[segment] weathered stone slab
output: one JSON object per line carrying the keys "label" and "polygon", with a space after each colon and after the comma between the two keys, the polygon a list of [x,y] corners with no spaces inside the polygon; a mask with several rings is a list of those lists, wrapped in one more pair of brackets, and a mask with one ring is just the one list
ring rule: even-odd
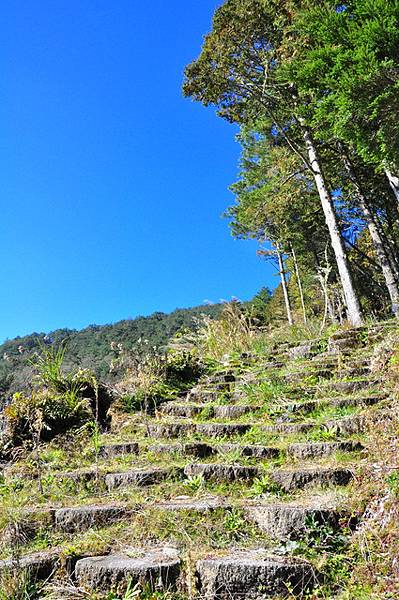
{"label": "weathered stone slab", "polygon": [[279,539],[296,539],[301,537],[306,530],[310,522],[316,525],[328,525],[334,528],[338,526],[340,518],[340,514],[332,508],[326,508],[306,507],[306,506],[282,503],[275,504],[262,504],[244,507],[245,514],[256,523],[259,528],[267,534],[270,538]]}
{"label": "weathered stone slab", "polygon": [[105,479],[105,483],[108,489],[109,490],[132,485],[140,486],[138,487],[153,485],[162,482],[169,476],[170,471],[166,469],[155,468],[153,469],[140,469],[128,471],[120,473],[114,473],[106,475]]}
{"label": "weathered stone slab", "polygon": [[380,383],[378,380],[362,379],[363,380],[351,381],[340,381],[332,382],[325,386],[324,385],[324,389],[329,390],[346,393],[352,393],[364,389],[371,387]]}
{"label": "weathered stone slab", "polygon": [[[161,409],[162,413],[170,416],[179,417],[191,418],[196,416],[204,410],[204,405],[198,404],[194,404],[188,403],[180,404],[172,402],[168,402],[163,405]],[[213,417],[213,412],[212,407],[209,407],[210,412],[209,414],[209,418]]]}
{"label": "weathered stone slab", "polygon": [[190,511],[204,513],[223,508],[227,508],[229,505],[225,499],[213,497],[207,498],[203,498],[196,500],[189,497],[179,497],[169,500],[170,501],[158,502],[152,506],[158,510],[163,510],[172,512],[185,510]]}
{"label": "weathered stone slab", "polygon": [[242,416],[253,413],[261,409],[261,406],[241,405],[218,405],[220,406],[215,406],[213,410],[215,418],[225,418],[230,419],[239,418]]}
{"label": "weathered stone slab", "polygon": [[54,473],[57,479],[70,481],[76,484],[83,484],[103,479],[103,475],[94,468],[90,468],[88,469],[82,469],[73,471],[65,472],[58,472]]}
{"label": "weathered stone slab", "polygon": [[285,434],[298,433],[305,433],[309,431],[314,427],[314,423],[278,423],[274,425],[262,426],[260,427],[261,431],[265,433],[281,433]]}
{"label": "weathered stone slab", "polygon": [[322,427],[328,431],[334,431],[338,435],[352,435],[361,433],[364,431],[366,424],[366,420],[365,416],[361,415],[356,415],[354,416],[350,416],[340,419],[327,421]]}
{"label": "weathered stone slab", "polygon": [[205,600],[230,600],[237,599],[260,600],[266,598],[280,598],[290,596],[289,588],[293,590],[293,595],[300,596],[315,585],[317,578],[316,573],[311,564],[303,560],[270,555],[265,550],[243,551],[237,551],[223,557],[211,557],[197,562],[197,574],[199,582],[200,596]]}
{"label": "weathered stone slab", "polygon": [[275,471],[270,474],[272,481],[278,485],[286,492],[290,492],[312,486],[339,486],[346,485],[352,480],[354,476],[351,470],[342,468],[323,468],[319,468],[298,470],[283,470]]}
{"label": "weathered stone slab", "polygon": [[330,405],[339,408],[354,407],[356,406],[360,407],[365,406],[363,407],[373,406],[380,402],[384,399],[384,395],[375,395],[367,397],[357,397],[335,398],[329,399],[328,402]]}
{"label": "weathered stone slab", "polygon": [[0,560],[0,575],[6,574],[14,572],[27,571],[32,579],[39,580],[43,580],[50,579],[59,566],[60,562],[58,553],[55,551],[51,551],[47,552],[40,552],[15,559]]}
{"label": "weathered stone slab", "polygon": [[184,475],[189,476],[202,475],[205,480],[222,481],[228,481],[230,482],[240,480],[250,481],[259,475],[259,469],[256,467],[236,465],[229,465],[209,463],[210,464],[200,463],[193,463],[188,465],[184,469]]}
{"label": "weathered stone slab", "polygon": [[55,512],[55,523],[58,528],[66,532],[81,531],[93,527],[100,527],[117,521],[126,516],[128,511],[126,507],[122,505],[110,504],[112,505],[91,505],[57,509]]}
{"label": "weathered stone slab", "polygon": [[129,585],[147,585],[153,590],[159,590],[164,589],[171,590],[175,589],[180,573],[180,562],[177,551],[172,548],[146,550],[131,549],[127,554],[122,554],[87,558],[77,561],[75,569],[75,574],[79,585],[88,590],[108,593],[112,591],[124,593]]}
{"label": "weathered stone slab", "polygon": [[240,452],[242,456],[255,458],[266,459],[278,458],[280,454],[280,449],[278,448],[259,445],[251,445],[229,444],[223,444],[215,447],[218,453]]}
{"label": "weathered stone slab", "polygon": [[187,436],[195,431],[195,424],[189,423],[147,423],[147,432],[148,436],[158,438],[175,438]]}
{"label": "weathered stone slab", "polygon": [[252,424],[239,424],[217,423],[206,423],[202,424],[197,424],[196,429],[197,433],[212,438],[222,437],[226,436],[227,437],[237,435],[243,435],[252,428]]}
{"label": "weathered stone slab", "polygon": [[208,444],[199,442],[189,442],[191,443],[175,444],[163,444],[153,445],[149,446],[148,450],[156,454],[178,452],[185,455],[194,456],[201,458],[204,458],[213,455],[215,452],[214,448]]}
{"label": "weathered stone slab", "polygon": [[110,457],[121,456],[131,454],[139,454],[139,444],[136,442],[126,442],[128,443],[112,444],[100,446],[99,455],[103,457]]}
{"label": "weathered stone slab", "polygon": [[301,460],[325,457],[337,452],[353,452],[360,451],[365,448],[360,442],[352,441],[339,441],[335,442],[300,443],[296,443],[289,445],[288,450],[289,455]]}

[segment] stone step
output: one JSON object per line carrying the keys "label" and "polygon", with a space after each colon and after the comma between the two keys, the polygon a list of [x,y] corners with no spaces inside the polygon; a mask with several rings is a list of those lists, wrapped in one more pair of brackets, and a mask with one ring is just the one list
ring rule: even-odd
{"label": "stone step", "polygon": [[137,585],[148,586],[153,591],[174,590],[177,585],[181,567],[178,551],[173,548],[166,547],[143,550],[130,548],[126,554],[118,554],[86,558],[77,561],[75,568],[75,576],[78,583],[84,590],[108,593],[116,591],[120,594],[124,594],[129,586],[133,587]]}
{"label": "stone step", "polygon": [[259,445],[252,445],[230,444],[222,444],[215,447],[217,453],[220,454],[235,452],[240,453],[244,457],[256,458],[261,459],[269,459],[278,458],[281,454],[281,450],[275,447]]}
{"label": "stone step", "polygon": [[175,444],[161,444],[148,446],[149,451],[156,453],[179,453],[185,455],[195,456],[199,458],[205,458],[211,456],[233,452],[239,453],[243,456],[264,459],[278,458],[281,452],[279,448],[259,445],[224,444],[212,446],[212,445],[199,442],[191,442],[193,443]]}
{"label": "stone step", "polygon": [[200,442],[191,442],[189,443],[159,444],[149,445],[148,450],[155,454],[169,454],[178,453],[183,455],[192,456],[199,458],[205,458],[215,454],[216,453],[214,447],[208,444]]}
{"label": "stone step", "polygon": [[351,393],[378,385],[381,386],[381,381],[375,378],[370,379],[362,379],[354,381],[344,381],[346,380],[331,382],[319,387],[319,390],[333,391],[345,393]]}
{"label": "stone step", "polygon": [[300,539],[306,532],[310,525],[313,527],[321,527],[327,525],[332,528],[337,530],[343,517],[349,522],[349,516],[330,507],[321,507],[315,501],[314,505],[306,506],[296,503],[261,503],[254,505],[244,507],[243,510],[247,517],[256,523],[256,525],[272,539]]}
{"label": "stone step", "polygon": [[323,422],[319,422],[313,421],[301,423],[278,423],[274,425],[262,426],[259,429],[264,432],[270,434],[298,434],[310,432],[312,429],[319,428],[326,432],[331,432],[337,435],[350,435],[362,433],[364,431],[366,424],[366,419],[364,415],[350,415],[341,419],[334,419]]}
{"label": "stone step", "polygon": [[109,505],[88,505],[56,509],[54,515],[55,526],[59,529],[67,532],[82,531],[94,527],[102,527],[121,520],[127,516],[128,510],[126,506],[117,504],[111,504]]}
{"label": "stone step", "polygon": [[157,484],[165,480],[171,475],[171,471],[168,469],[154,468],[152,469],[137,469],[119,473],[111,473],[105,476],[105,483],[108,491],[133,485],[141,487]]}
{"label": "stone step", "polygon": [[354,441],[339,441],[335,442],[326,442],[304,443],[295,443],[289,445],[287,451],[288,455],[300,460],[319,458],[329,456],[337,452],[358,452],[364,449],[364,447],[360,442]]}
{"label": "stone step", "polygon": [[326,487],[347,485],[354,478],[354,474],[350,469],[342,468],[330,468],[317,467],[297,470],[278,470],[270,473],[270,478],[272,482],[276,484],[284,491],[288,493],[301,489],[315,486]]}
{"label": "stone step", "polygon": [[251,481],[261,473],[257,467],[249,466],[233,465],[214,463],[192,463],[185,466],[184,470],[184,474],[189,477],[200,475],[207,481],[225,482],[242,481]]}
{"label": "stone step", "polygon": [[128,442],[124,443],[104,445],[100,447],[99,452],[99,456],[108,458],[118,456],[122,456],[130,454],[139,454],[139,444],[136,442]]}
{"label": "stone step", "polygon": [[188,436],[195,433],[195,423],[161,423],[155,422],[153,423],[147,423],[146,426],[147,434],[149,437],[160,438],[176,438]]}
{"label": "stone step", "polygon": [[161,413],[169,416],[191,418],[200,415],[206,407],[206,414],[208,419],[219,418],[234,419],[252,413],[261,409],[261,406],[241,405],[227,405],[197,404],[169,402],[163,405],[160,411]]}
{"label": "stone step", "polygon": [[156,502],[152,504],[139,505],[132,507],[125,504],[116,503],[100,505],[86,505],[56,509],[54,512],[54,524],[60,530],[70,533],[77,531],[83,531],[92,528],[104,527],[122,520],[127,520],[139,513],[141,514],[146,510],[151,510],[175,512],[183,510],[202,513],[211,511],[217,509],[230,507],[230,502],[225,498],[212,496],[199,499],[194,499],[187,496],[180,496],[173,499]]}
{"label": "stone step", "polygon": [[253,424],[229,423],[147,423],[147,436],[157,438],[177,438],[192,435],[196,433],[205,437],[213,438],[226,437],[237,435],[243,435],[252,428]]}
{"label": "stone step", "polygon": [[[315,569],[309,562],[299,559],[271,555],[267,550],[260,550],[246,551],[237,550],[223,556],[208,557],[197,562],[196,566],[200,597],[204,600],[228,600],[239,599],[257,600],[263,598],[299,597],[314,587],[317,581],[317,575]],[[287,590],[292,590],[292,594]]]}
{"label": "stone step", "polygon": [[11,558],[13,559],[0,560],[0,576],[7,575],[12,576],[13,573],[19,574],[21,571],[28,572],[30,580],[34,581],[39,580],[46,580],[50,579],[60,565],[60,560],[59,553],[56,549],[51,551],[45,551],[25,556],[20,557],[17,559]]}

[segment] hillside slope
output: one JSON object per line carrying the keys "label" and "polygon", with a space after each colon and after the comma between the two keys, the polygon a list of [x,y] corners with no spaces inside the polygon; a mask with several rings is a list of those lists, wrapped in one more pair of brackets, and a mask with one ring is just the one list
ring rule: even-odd
{"label": "hillside slope", "polygon": [[122,344],[124,351],[134,351],[140,354],[152,347],[161,348],[166,345],[171,337],[181,330],[187,328],[191,329],[195,328],[196,320],[205,314],[214,317],[219,316],[221,309],[221,305],[204,305],[191,308],[177,309],[171,313],[156,312],[149,316],[120,321],[116,323],[107,325],[92,325],[82,330],[60,329],[50,333],[36,333],[6,341],[0,345],[0,393],[7,394],[19,389],[29,382],[32,375],[32,371],[29,365],[29,358],[34,351],[38,350],[41,344],[64,341],[67,349],[66,356],[66,366],[76,366],[93,369],[98,376],[105,381],[115,378],[118,374],[110,374],[110,363],[116,356],[111,347],[111,343]]}

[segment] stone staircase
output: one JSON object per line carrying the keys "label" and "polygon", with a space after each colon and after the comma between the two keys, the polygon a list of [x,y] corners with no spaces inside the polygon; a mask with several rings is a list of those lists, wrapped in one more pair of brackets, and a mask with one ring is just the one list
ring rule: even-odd
{"label": "stone staircase", "polygon": [[26,533],[16,547],[8,546],[9,556],[0,561],[0,577],[16,569],[29,571],[31,578],[52,583],[53,589],[65,585],[106,595],[112,589],[123,595],[129,585],[166,591],[173,598],[234,599],[303,598],[310,589],[323,584],[324,576],[310,559],[305,547],[315,532],[350,536],[361,516],[352,514],[350,498],[356,488],[357,461],[367,455],[367,429],[382,415],[389,413],[389,391],[383,381],[369,370],[372,343],[385,334],[383,327],[368,332],[367,345],[357,329],[338,334],[329,343],[330,353],[312,351],[312,343],[298,349],[279,347],[273,357],[249,357],[243,370],[225,370],[206,377],[186,395],[161,405],[153,414],[139,413],[118,418],[113,430],[93,449],[74,448],[73,438],[69,452],[73,469],[65,470],[62,464],[46,468],[44,475],[45,495],[37,494],[37,480],[21,461],[5,466],[4,485],[13,492],[8,494],[2,539],[10,523]]}

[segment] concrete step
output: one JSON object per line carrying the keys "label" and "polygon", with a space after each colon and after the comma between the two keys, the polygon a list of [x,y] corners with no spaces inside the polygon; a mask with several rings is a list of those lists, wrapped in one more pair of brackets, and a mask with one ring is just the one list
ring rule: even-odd
{"label": "concrete step", "polygon": [[300,460],[312,459],[317,458],[326,457],[337,452],[358,452],[364,449],[364,447],[360,442],[352,441],[338,441],[336,442],[326,442],[304,443],[295,443],[289,445],[287,451],[288,455]]}
{"label": "concrete step", "polygon": [[240,599],[257,600],[261,598],[279,598],[291,596],[288,590],[292,590],[292,594],[297,597],[303,596],[305,592],[311,590],[317,582],[317,575],[314,568],[309,562],[298,559],[272,555],[265,550],[242,551],[237,550],[220,557],[211,557],[198,561],[196,565],[200,597],[205,600],[225,600]]}
{"label": "concrete step", "polygon": [[132,548],[125,554],[113,554],[106,556],[91,557],[78,560],[75,567],[75,576],[79,586],[85,590],[106,593],[116,591],[120,594],[125,594],[129,584],[132,588],[136,585],[149,586],[152,591],[160,591],[165,590],[172,591],[176,588],[181,568],[178,551],[173,548],[165,547],[145,550]]}
{"label": "concrete step", "polygon": [[355,476],[350,469],[342,468],[330,468],[317,467],[297,470],[278,470],[270,473],[270,478],[272,482],[276,484],[284,491],[288,493],[305,488],[316,486],[324,487],[337,486],[343,486],[349,484]]}
{"label": "concrete step", "polygon": [[200,475],[207,481],[221,482],[246,481],[251,481],[258,476],[260,471],[257,467],[214,463],[190,463],[184,469],[184,474],[189,477]]}

